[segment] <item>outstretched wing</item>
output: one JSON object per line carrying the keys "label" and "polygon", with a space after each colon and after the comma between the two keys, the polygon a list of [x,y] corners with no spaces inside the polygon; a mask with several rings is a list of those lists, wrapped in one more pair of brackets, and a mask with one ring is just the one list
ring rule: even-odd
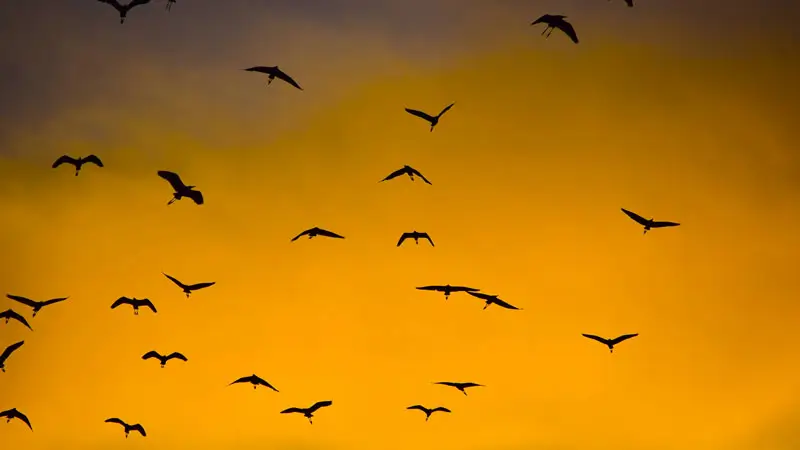
{"label": "outstretched wing", "polygon": [[621,208],[622,211],[632,219],[638,223],[644,226],[648,225],[648,220],[647,220],[641,216],[633,212],[627,210],[623,208]]}
{"label": "outstretched wing", "polygon": [[24,414],[18,411],[17,411],[12,415],[15,417],[25,423],[29,428],[29,429],[33,430],[32,425],[27,416]]}
{"label": "outstretched wing", "polygon": [[130,10],[134,7],[146,4],[150,2],[152,0],[132,0],[131,2],[127,4],[126,8]]}
{"label": "outstretched wing", "polygon": [[582,334],[584,337],[597,341],[606,345],[610,344],[608,343],[610,342],[606,339],[595,335],[589,334]]}
{"label": "outstretched wing", "polygon": [[247,71],[256,72],[267,74],[272,74],[274,70],[272,67],[260,66],[255,66],[243,70]]}
{"label": "outstretched wing", "polygon": [[416,287],[416,289],[421,290],[431,291],[435,291],[439,292],[444,291],[444,287],[443,286],[435,285],[430,285],[432,286],[428,286]]}
{"label": "outstretched wing", "polygon": [[240,383],[249,383],[253,380],[253,376],[244,376],[246,377],[242,377],[230,383],[229,385]]}
{"label": "outstretched wing", "polygon": [[668,221],[656,221],[651,224],[651,228],[656,228],[667,227],[678,226],[681,224],[677,223]]}
{"label": "outstretched wing", "polygon": [[125,422],[118,418],[110,418],[105,420],[106,423],[115,423],[124,426],[124,427],[128,425]]}
{"label": "outstretched wing", "polygon": [[291,407],[280,412],[283,414],[292,413],[305,413],[305,410],[295,407]]}
{"label": "outstretched wing", "polygon": [[38,303],[30,299],[23,297],[10,294],[7,294],[6,297],[10,299],[21,303],[31,307],[36,307]]}
{"label": "outstretched wing", "polygon": [[203,195],[200,191],[192,189],[184,193],[184,196],[188,197],[194,201],[197,205],[201,205],[204,204],[204,199]]}
{"label": "outstretched wing", "polygon": [[275,77],[280,79],[295,87],[300,90],[303,90],[297,82],[287,74],[279,69],[277,69],[275,73]]}
{"label": "outstretched wing", "polygon": [[255,379],[257,382],[257,383],[273,390],[276,392],[279,392],[275,387],[265,380],[259,377],[255,377]]}
{"label": "outstretched wing", "polygon": [[317,402],[309,408],[309,411],[313,413],[315,411],[323,407],[327,407],[332,405],[332,401],[328,400],[326,401],[319,401]]}
{"label": "outstretched wing", "polygon": [[497,296],[486,294],[481,292],[473,291],[466,291],[467,293],[468,294],[474,297],[479,298],[483,300],[495,300]]}
{"label": "outstretched wing", "polygon": [[91,154],[84,158],[83,158],[85,162],[90,163],[92,163],[100,167],[104,167],[103,163],[102,162],[96,155],[92,154]]}
{"label": "outstretched wing", "polygon": [[457,388],[462,385],[460,383],[452,382],[437,382],[433,383],[436,384],[448,386],[452,387]]}
{"label": "outstretched wing", "polygon": [[31,326],[29,324],[25,318],[11,309],[9,309],[0,314],[0,318],[11,319],[16,320],[32,330]]}
{"label": "outstretched wing", "polygon": [[480,290],[479,289],[462,286],[451,286],[450,290],[453,292],[477,292]]}
{"label": "outstretched wing", "polygon": [[146,437],[147,435],[145,430],[142,425],[138,424],[134,424],[136,425],[132,425],[130,428],[131,431],[138,431],[141,435]]}
{"label": "outstretched wing", "polygon": [[545,14],[533,21],[530,25],[535,25],[540,23],[544,23],[548,20],[550,16],[549,14]]}
{"label": "outstretched wing", "polygon": [[413,168],[410,169],[410,170],[412,174],[413,174],[417,176],[423,180],[425,182],[430,185],[432,185],[432,183],[417,170]]}
{"label": "outstretched wing", "polygon": [[413,405],[406,408],[409,410],[419,410],[427,413],[428,409],[421,405],[416,404],[418,405]]}
{"label": "outstretched wing", "polygon": [[334,238],[338,238],[343,239],[345,238],[342,236],[327,230],[322,229],[318,229],[317,232],[318,235]]}
{"label": "outstretched wing", "polygon": [[214,285],[216,283],[214,282],[201,282],[203,283],[198,283],[190,285],[187,288],[190,290],[196,290],[206,288]]}
{"label": "outstretched wing", "polygon": [[173,352],[166,357],[167,360],[174,359],[178,359],[186,362],[188,360],[184,355],[179,352]]}
{"label": "outstretched wing", "polygon": [[399,169],[386,176],[385,178],[381,180],[381,182],[385,181],[390,180],[407,172],[405,167],[400,169]]}
{"label": "outstretched wing", "polygon": [[613,345],[619,344],[619,343],[632,338],[638,336],[638,332],[633,334],[628,334],[619,336],[609,341]]}
{"label": "outstretched wing", "polygon": [[435,119],[435,118],[424,112],[418,110],[407,108],[405,108],[405,111],[410,114],[416,116],[425,120],[432,123]]}
{"label": "outstretched wing", "polygon": [[568,22],[562,20],[557,23],[556,27],[563,31],[575,44],[579,43],[579,39],[573,26]]}
{"label": "outstretched wing", "polygon": [[40,305],[41,307],[61,302],[67,299],[68,298],[53,298],[55,299],[51,299],[41,302]]}
{"label": "outstretched wing", "polygon": [[460,383],[463,388],[476,387],[483,387],[483,385],[477,383],[471,382],[467,382],[463,383]]}
{"label": "outstretched wing", "polygon": [[311,230],[310,229],[302,232],[290,240],[293,241],[291,242],[295,241],[301,237],[308,234]]}
{"label": "outstretched wing", "polygon": [[126,304],[131,304],[132,306],[132,299],[123,296],[123,297],[118,298],[111,306],[111,310],[121,305]]}
{"label": "outstretched wing", "polygon": [[140,305],[149,307],[154,313],[157,313],[157,310],[153,303],[148,299],[144,299],[140,301]]}
{"label": "outstretched wing", "polygon": [[175,284],[180,287],[180,288],[185,289],[187,286],[175,278],[167,274],[162,272],[162,274],[170,280]]}
{"label": "outstretched wing", "polygon": [[508,309],[516,310],[520,310],[521,309],[508,303],[496,297],[492,299],[492,303],[497,305],[498,306]]}
{"label": "outstretched wing", "polygon": [[441,407],[437,407],[433,409],[432,408],[431,412],[435,412],[439,411],[444,412],[451,413],[451,410],[447,409],[449,408]]}
{"label": "outstretched wing", "polygon": [[420,233],[419,236],[420,238],[424,238],[428,240],[432,246],[435,246],[434,242],[432,240],[428,234],[429,233]]}
{"label": "outstretched wing", "polygon": [[455,102],[454,102],[444,108],[438,115],[438,117],[440,117],[446,113],[448,111],[454,106]]}
{"label": "outstretched wing", "polygon": [[70,164],[77,165],[77,160],[67,155],[62,155],[52,164],[52,168],[56,168],[62,164],[66,163]]}
{"label": "outstretched wing", "polygon": [[411,233],[406,232],[402,234],[398,241],[397,246],[399,247],[405,240],[409,238],[413,238],[413,234]]}
{"label": "outstretched wing", "polygon": [[24,341],[19,341],[19,342],[9,345],[0,355],[0,362],[2,362],[6,360],[14,351],[21,347],[24,343]]}
{"label": "outstretched wing", "polygon": [[173,172],[161,170],[157,172],[158,176],[164,179],[169,182],[172,187],[175,191],[178,191],[186,188],[186,185],[182,181],[179,175]]}
{"label": "outstretched wing", "polygon": [[148,352],[142,356],[142,359],[145,360],[153,358],[159,359],[162,357],[161,356],[158,352],[154,351],[150,351]]}

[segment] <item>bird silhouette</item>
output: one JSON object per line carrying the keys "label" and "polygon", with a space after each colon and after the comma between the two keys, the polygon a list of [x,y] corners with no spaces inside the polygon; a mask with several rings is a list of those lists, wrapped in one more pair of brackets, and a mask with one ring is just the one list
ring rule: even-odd
{"label": "bird silhouette", "polygon": [[[626,3],[628,7],[633,7],[634,5],[634,0],[625,0],[625,4]],[[612,0],[607,0],[610,1]]]}
{"label": "bird silhouette", "polygon": [[448,299],[450,295],[454,292],[477,292],[480,290],[478,289],[462,286],[452,286],[448,284],[446,285],[432,285],[428,286],[416,287],[416,289],[430,291],[443,292],[446,300]]}
{"label": "bird silhouette", "polygon": [[430,131],[432,132],[442,116],[453,107],[455,103],[451,103],[451,104],[447,106],[439,113],[435,116],[432,116],[424,112],[415,109],[405,108],[405,111],[410,114],[423,119],[430,123]]}
{"label": "bird silhouette", "polygon": [[479,384],[471,382],[436,382],[433,384],[438,384],[455,388],[462,392],[466,396],[467,394],[466,389],[472,387],[483,387],[484,385]]}
{"label": "bird silhouette", "polygon": [[242,377],[230,383],[229,386],[234,384],[241,383],[249,383],[253,385],[253,389],[257,389],[258,385],[264,386],[275,391],[276,392],[280,392],[275,387],[265,380],[254,374],[253,375]]}
{"label": "bird silhouette", "polygon": [[426,414],[425,420],[428,421],[431,415],[431,414],[438,411],[450,413],[452,411],[444,407],[439,406],[432,409],[429,409],[421,405],[414,405],[406,408],[409,410],[420,410]]}
{"label": "bird silhouette", "polygon": [[0,312],[0,319],[5,319],[5,323],[8,324],[10,319],[14,319],[27,327],[31,330],[33,330],[25,318],[11,309],[5,310],[7,311]]}
{"label": "bird silhouette", "polygon": [[553,29],[557,28],[565,34],[575,43],[579,43],[579,39],[573,26],[565,20],[567,16],[561,15],[555,15],[545,14],[531,23],[532,26],[541,23],[543,23],[547,25],[542,33],[547,39],[552,33]]}
{"label": "bird silhouette", "polygon": [[10,345],[0,354],[0,371],[4,372],[6,371],[5,366],[6,361],[10,355],[24,344],[24,341],[20,341]]}
{"label": "bird silhouette", "polygon": [[61,302],[69,298],[68,297],[62,298],[57,298],[51,299],[44,301],[36,301],[20,296],[10,294],[6,294],[7,298],[18,302],[33,308],[33,312],[32,317],[36,317],[37,313],[44,307],[50,305]]}
{"label": "bird silhouette", "polygon": [[168,361],[172,359],[177,359],[181,360],[185,362],[189,360],[185,356],[178,352],[174,352],[169,354],[165,356],[160,354],[156,351],[150,351],[145,354],[142,357],[143,360],[154,358],[159,360],[161,368],[164,368]]}
{"label": "bird silhouette", "polygon": [[120,23],[123,24],[124,23],[128,13],[131,9],[137,6],[148,4],[152,0],[133,0],[123,6],[118,0],[98,0],[99,2],[104,3],[110,5],[116,9],[119,13],[120,17]]}
{"label": "bird silhouette", "polygon": [[197,186],[191,185],[185,185],[177,173],[162,170],[157,172],[159,176],[169,182],[175,192],[173,194],[173,198],[166,205],[170,205],[174,202],[184,197],[187,197],[191,199],[198,205],[204,204],[203,194],[200,191],[193,189]]}
{"label": "bird silhouette", "polygon": [[321,236],[333,238],[344,239],[344,237],[333,232],[322,229],[318,227],[313,228],[309,229],[302,232],[290,240],[293,242],[303,236],[308,236],[309,240],[317,236]]}
{"label": "bird silhouette", "polygon": [[192,291],[201,289],[212,286],[216,283],[214,282],[205,282],[188,285],[184,284],[175,278],[167,274],[162,272],[163,276],[164,275],[170,280],[183,290],[183,291],[188,299]]}
{"label": "bird silhouette", "polygon": [[272,83],[275,78],[282,80],[300,90],[304,90],[294,79],[284,72],[280,70],[278,66],[257,66],[244,69],[246,71],[262,73],[268,75],[268,85]]}
{"label": "bird silhouette", "polygon": [[84,157],[73,158],[67,155],[63,155],[56,160],[52,165],[52,168],[56,168],[63,164],[72,164],[75,168],[75,176],[78,176],[83,165],[87,163],[92,163],[100,167],[104,167],[102,161],[95,155],[91,154],[90,156]]}
{"label": "bird silhouette", "polygon": [[153,303],[147,298],[141,299],[124,297],[124,296],[118,299],[111,305],[111,309],[114,309],[121,305],[127,304],[133,306],[134,315],[139,315],[139,308],[144,306],[148,307],[155,313],[157,313],[157,310]]}
{"label": "bird silhouette", "polygon": [[599,342],[609,347],[610,352],[613,353],[614,346],[624,341],[632,338],[638,336],[638,332],[633,334],[622,335],[612,339],[608,339],[600,337],[595,335],[589,334],[581,334],[585,337]]}
{"label": "bird silhouette", "polygon": [[0,412],[0,418],[6,418],[8,424],[13,419],[17,419],[25,423],[29,427],[32,432],[33,430],[32,426],[27,416],[19,411],[15,408]]}
{"label": "bird silhouette", "polygon": [[139,432],[143,438],[147,436],[146,432],[142,425],[138,424],[134,424],[130,425],[118,418],[110,418],[105,420],[106,423],[115,423],[120,425],[124,427],[125,437],[128,438],[130,432],[135,431]]}
{"label": "bird silhouette", "polygon": [[644,226],[644,235],[653,228],[658,228],[678,226],[680,225],[679,223],[666,221],[656,221],[652,218],[648,220],[637,214],[627,210],[621,207],[621,209],[624,213],[639,224]]}
{"label": "bird silhouette", "polygon": [[281,414],[298,413],[302,414],[308,419],[310,424],[313,424],[312,418],[314,413],[319,409],[323,407],[332,406],[333,402],[329,400],[327,401],[321,401],[317,402],[309,408],[302,408],[292,407],[281,411]]}
{"label": "bird silhouette", "polygon": [[408,175],[412,182],[414,180],[414,176],[421,178],[426,184],[432,185],[432,183],[426,178],[417,170],[408,165],[404,165],[403,168],[397,170],[393,172],[380,181],[381,182],[390,180],[404,174]]}
{"label": "bird silhouette", "polygon": [[494,304],[501,307],[508,309],[517,310],[521,309],[506,302],[500,299],[498,295],[492,295],[479,292],[475,292],[467,291],[467,295],[468,294],[486,301],[484,308],[483,306],[484,311],[489,305]]}
{"label": "bird silhouette", "polygon": [[433,247],[435,246],[431,238],[427,233],[423,232],[411,231],[413,232],[407,232],[402,234],[397,244],[397,248],[407,239],[414,239],[415,243],[418,244],[420,239],[427,239]]}

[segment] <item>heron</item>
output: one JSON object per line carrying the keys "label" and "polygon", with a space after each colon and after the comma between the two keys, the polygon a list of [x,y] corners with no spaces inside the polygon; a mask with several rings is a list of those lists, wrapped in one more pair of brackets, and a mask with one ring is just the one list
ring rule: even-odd
{"label": "heron", "polygon": [[304,90],[294,79],[284,72],[277,66],[256,66],[245,69],[245,71],[262,73],[268,75],[268,79],[267,84],[271,84],[274,79],[279,79],[291,85],[300,90]]}
{"label": "heron", "polygon": [[174,352],[169,354],[165,356],[153,350],[148,352],[142,356],[142,359],[145,360],[154,358],[159,360],[161,368],[164,368],[168,361],[172,359],[176,359],[181,360],[185,362],[189,360],[185,356],[178,352]]}
{"label": "heron", "polygon": [[622,335],[612,339],[608,339],[600,337],[595,335],[589,334],[581,334],[585,337],[599,342],[609,347],[610,352],[613,353],[614,346],[622,342],[632,338],[638,336],[638,332],[633,334],[628,334]]}
{"label": "heron", "polygon": [[281,414],[298,413],[302,414],[308,419],[310,424],[313,424],[312,418],[314,413],[319,409],[323,407],[332,406],[333,402],[329,400],[325,401],[319,401],[314,404],[308,408],[302,408],[292,407],[281,411]]}
{"label": "heron", "polygon": [[204,204],[203,194],[200,191],[193,189],[197,186],[191,185],[185,185],[177,173],[162,170],[157,172],[159,176],[169,182],[175,192],[173,194],[173,198],[166,205],[170,205],[176,201],[184,197],[187,197],[191,199],[198,205]]}
{"label": "heron", "polygon": [[446,301],[453,292],[477,292],[480,290],[478,289],[462,286],[452,286],[448,284],[446,285],[435,285],[416,287],[416,289],[421,290],[441,292],[444,293]]}
{"label": "heron", "polygon": [[161,273],[165,276],[183,290],[183,291],[188,299],[192,291],[201,289],[213,286],[216,282],[204,282],[188,285],[181,282],[175,278],[163,272]]}
{"label": "heron", "polygon": [[467,394],[466,389],[473,387],[484,387],[484,385],[479,384],[471,382],[450,382],[444,381],[442,382],[436,382],[433,384],[438,384],[455,388],[460,391],[466,396]]}
{"label": "heron", "polygon": [[632,219],[644,227],[644,234],[646,235],[647,232],[653,228],[658,228],[678,226],[680,225],[679,223],[667,221],[656,221],[652,218],[648,220],[637,214],[623,208],[621,208],[622,212],[623,212]]}
{"label": "heron", "polygon": [[85,157],[72,158],[71,156],[65,155],[60,156],[52,165],[52,168],[56,168],[63,164],[72,164],[75,168],[75,176],[78,176],[83,165],[87,163],[92,163],[102,168],[104,166],[101,160],[96,156],[96,155],[92,154]]}
{"label": "heron", "polygon": [[128,438],[130,432],[135,431],[139,432],[143,438],[147,436],[146,432],[144,428],[141,424],[128,424],[124,421],[118,418],[110,418],[105,420],[105,423],[115,423],[120,425],[124,427],[125,437]]}
{"label": "heron", "polygon": [[573,26],[565,20],[568,16],[545,14],[531,23],[530,25],[535,25],[541,23],[543,23],[547,25],[542,33],[547,39],[552,33],[553,29],[559,29],[571,39],[576,45],[580,42]]}
{"label": "heron", "polygon": [[[131,9],[137,6],[148,4],[152,0],[133,0],[123,6],[118,0],[98,0],[99,2],[104,3],[110,5],[116,9],[119,13],[120,17],[120,23],[123,24],[124,23],[128,13]],[[174,0],[169,0],[170,2],[174,2]]]}
{"label": "heron", "polygon": [[426,414],[425,420],[428,421],[431,415],[435,412],[444,412],[451,413],[451,411],[447,408],[439,406],[432,409],[427,408],[421,405],[414,405],[406,408],[409,410],[420,410]]}
{"label": "heron", "polygon": [[59,298],[55,298],[43,301],[37,301],[24,297],[10,294],[6,294],[7,298],[16,301],[32,308],[33,308],[33,312],[32,317],[36,317],[37,313],[46,306],[65,301],[69,297]]}
{"label": "heron", "polygon": [[253,389],[257,389],[258,385],[264,386],[275,391],[276,392],[280,392],[275,387],[265,380],[254,374],[253,375],[242,377],[230,383],[229,386],[234,384],[241,383],[249,383],[253,385]]}
{"label": "heron", "polygon": [[33,430],[31,423],[26,415],[19,411],[15,408],[0,412],[0,418],[6,418],[9,424],[13,419],[17,419],[23,422],[28,426],[31,431]]}
{"label": "heron", "polygon": [[290,240],[293,242],[303,236],[308,236],[309,240],[317,236],[322,236],[331,238],[344,239],[344,237],[340,235],[330,231],[317,227],[312,228],[304,231],[299,234]]}
{"label": "heron", "polygon": [[432,132],[442,116],[453,107],[455,103],[451,103],[451,104],[442,109],[436,116],[432,116],[424,112],[415,109],[405,108],[405,111],[410,114],[423,119],[430,123],[430,132]]}
{"label": "heron", "polygon": [[403,168],[397,170],[393,172],[380,181],[381,182],[390,180],[404,174],[408,175],[412,182],[414,178],[416,176],[422,179],[426,183],[432,186],[432,183],[426,178],[417,170],[410,166],[404,164]]}
{"label": "heron", "polygon": [[419,239],[426,239],[430,242],[431,246],[435,246],[433,242],[428,233],[424,232],[419,232],[415,231],[403,233],[398,241],[397,246],[398,247],[407,239],[413,239],[418,246]]}
{"label": "heron", "polygon": [[508,309],[517,310],[521,310],[521,309],[506,302],[500,299],[498,295],[492,295],[479,292],[468,292],[466,293],[475,297],[481,299],[486,302],[483,308],[484,310],[488,308],[489,305],[494,304],[501,307]]}
{"label": "heron", "polygon": [[8,324],[10,319],[14,319],[28,328],[32,331],[32,328],[24,317],[11,309],[7,309],[6,311],[0,312],[0,319],[5,319],[5,323]]}
{"label": "heron", "polygon": [[10,345],[0,354],[0,371],[6,372],[5,363],[9,356],[22,346],[24,343],[24,341],[20,341]]}
{"label": "heron", "polygon": [[139,315],[139,307],[148,307],[155,313],[157,313],[157,310],[153,303],[147,298],[141,299],[134,298],[130,298],[123,296],[118,299],[111,305],[111,309],[114,309],[121,305],[127,304],[132,306],[133,308],[134,315]]}

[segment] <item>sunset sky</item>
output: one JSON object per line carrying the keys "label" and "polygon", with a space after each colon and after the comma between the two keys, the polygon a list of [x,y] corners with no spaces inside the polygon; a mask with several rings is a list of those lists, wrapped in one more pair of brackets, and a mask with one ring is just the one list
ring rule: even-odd
{"label": "sunset sky", "polygon": [[[24,339],[0,375],[0,411],[16,407],[32,420],[34,433],[18,422],[0,423],[0,448],[34,450],[150,449],[155,450],[797,450],[800,446],[800,91],[800,5],[797,1],[639,0],[633,9],[616,0],[179,0],[168,14],[162,0],[132,10],[123,26],[112,7],[90,0],[0,1],[0,311],[11,308],[27,317],[34,330],[0,322],[0,349]],[[463,294],[444,295],[416,290],[416,286],[447,283],[473,286],[523,309],[504,310]],[[544,13],[568,15],[582,41],[577,46],[557,31],[547,40],[529,23]],[[173,170],[206,195],[202,207],[185,199],[167,207],[172,190],[155,172]],[[242,68],[277,64],[304,86],[302,91]],[[106,168],[49,167],[61,154],[100,156]],[[3,297],[8,293],[39,299],[70,296],[31,319],[31,309]],[[619,208],[682,225],[646,234]],[[309,406],[318,400],[334,400],[310,425],[302,416],[278,414],[284,408]],[[613,352],[580,334],[641,334]],[[456,101],[432,134],[426,123],[403,112],[405,106],[434,113]],[[160,312],[108,308],[120,296],[151,298]],[[406,163],[420,170],[434,185],[407,179],[377,182]],[[189,362],[171,361],[165,369],[140,357],[149,350],[185,353]],[[149,436],[125,438],[120,426],[102,423],[109,416],[144,425]],[[187,282],[217,281],[188,299],[161,272]],[[401,233],[426,230],[437,244],[394,246]],[[314,225],[342,234],[346,239],[289,239]],[[255,373],[279,388],[279,393],[228,382]],[[482,383],[468,395],[431,383],[444,380]],[[454,412],[430,417],[404,408],[414,404],[449,407]]]}

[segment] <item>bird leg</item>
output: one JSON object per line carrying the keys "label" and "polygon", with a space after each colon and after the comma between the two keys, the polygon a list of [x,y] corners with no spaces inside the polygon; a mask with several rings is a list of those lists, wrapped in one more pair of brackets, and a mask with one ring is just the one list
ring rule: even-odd
{"label": "bird leg", "polygon": [[162,362],[160,366],[162,368],[164,368],[166,363],[164,362]]}
{"label": "bird leg", "polygon": [[78,176],[80,171],[80,169],[76,169],[75,176]]}
{"label": "bird leg", "polygon": [[466,396],[467,396],[466,390],[464,389],[460,389],[462,393]]}
{"label": "bird leg", "polygon": [[431,125],[430,130],[431,133],[434,129],[435,125]]}
{"label": "bird leg", "polygon": [[170,205],[175,202],[178,198],[176,196],[172,196],[174,197],[166,204],[169,205]]}
{"label": "bird leg", "polygon": [[138,307],[134,307],[134,315],[138,315]]}
{"label": "bird leg", "polygon": [[274,75],[270,75],[268,78],[268,82],[267,80],[268,85],[270,85],[274,79],[275,77]]}
{"label": "bird leg", "polygon": [[[0,372],[1,370],[4,374],[6,371],[5,367],[0,367]],[[9,420],[10,422],[10,419]]]}
{"label": "bird leg", "polygon": [[32,316],[33,317],[35,317],[37,314],[38,310],[34,310]]}
{"label": "bird leg", "polygon": [[413,239],[415,240],[415,244],[419,245],[418,244],[418,238]]}
{"label": "bird leg", "polygon": [[188,299],[190,296],[190,292],[186,291],[185,294]]}
{"label": "bird leg", "polygon": [[490,304],[490,303],[488,300],[485,304],[485,306],[483,308],[484,310],[487,309]]}
{"label": "bird leg", "polygon": [[546,27],[541,34],[543,37],[546,34],[549,29],[549,27]]}
{"label": "bird leg", "polygon": [[257,389],[257,385],[254,384],[253,387],[254,390]]}
{"label": "bird leg", "polygon": [[549,28],[549,32],[547,33],[546,38],[549,38],[552,33],[554,28],[550,27],[552,28]]}

